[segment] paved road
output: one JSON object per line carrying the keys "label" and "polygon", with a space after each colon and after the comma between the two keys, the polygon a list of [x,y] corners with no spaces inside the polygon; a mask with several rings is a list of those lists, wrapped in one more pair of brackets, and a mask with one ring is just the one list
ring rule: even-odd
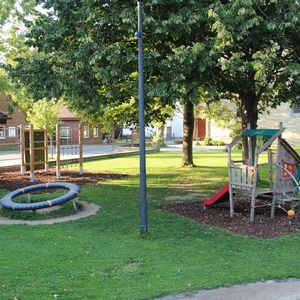
{"label": "paved road", "polygon": [[159,300],[300,300],[300,279],[291,279],[283,281],[275,281],[271,280],[264,282],[260,282],[244,285],[237,285],[232,287],[226,288],[220,288],[212,290],[203,290],[196,293],[192,295],[185,295],[169,296],[156,299]]}
{"label": "paved road", "polygon": [[[129,152],[136,151],[139,149],[135,147],[122,147],[114,145],[84,145],[83,152],[83,157],[92,157],[118,153],[123,152]],[[19,151],[5,151],[0,153],[0,167],[7,167],[20,165],[21,160]],[[79,152],[78,147],[63,146],[61,149],[61,160],[71,159],[75,159],[79,158]],[[54,154],[55,157],[55,151]],[[49,152],[50,154],[50,149]]]}

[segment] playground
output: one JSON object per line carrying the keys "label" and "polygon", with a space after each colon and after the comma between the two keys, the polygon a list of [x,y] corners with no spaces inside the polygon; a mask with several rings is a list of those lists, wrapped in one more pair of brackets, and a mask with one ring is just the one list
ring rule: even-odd
{"label": "playground", "polygon": [[[0,256],[0,260],[10,262],[2,264],[5,276],[0,276],[0,294],[5,298],[19,298],[33,299],[37,296],[43,299],[61,298],[66,299],[86,298],[107,299],[139,299],[159,297],[166,295],[278,278],[283,279],[300,277],[298,262],[300,225],[297,174],[300,158],[296,150],[280,137],[284,127],[270,130],[243,131],[228,147],[228,151],[194,152],[196,168],[181,168],[180,163],[181,152],[167,152],[147,154],[147,162],[149,233],[141,239],[136,229],[139,222],[138,198],[139,184],[139,155],[101,159],[77,163],[62,163],[51,168],[46,163],[45,154],[41,155],[40,167],[36,171],[34,156],[26,164],[32,168],[17,170],[2,170],[0,178],[2,205],[1,212],[0,241],[5,247]],[[233,148],[243,136],[247,137],[250,146],[250,137],[254,135],[265,135],[265,142],[256,148],[254,161],[241,159],[242,151]],[[80,219],[79,213],[84,213],[83,205],[94,205],[94,211]],[[49,210],[61,206],[47,215],[35,214],[40,209]],[[13,199],[26,194],[27,198],[17,201]],[[12,259],[18,255],[22,248],[22,259]],[[292,218],[288,214],[291,210],[296,213]],[[25,269],[28,276],[21,276]],[[53,257],[46,253],[56,253]],[[40,269],[41,262],[45,268]],[[59,166],[59,182],[57,182]]]}
{"label": "playground", "polygon": [[[211,288],[278,278],[296,278],[300,276],[299,251],[299,234],[288,234],[270,239],[266,239],[232,233],[220,226],[196,222],[190,218],[160,209],[160,205],[175,205],[175,201],[188,205],[193,201],[183,197],[192,193],[200,205],[204,199],[210,198],[221,186],[228,184],[227,153],[221,151],[195,152],[195,162],[198,167],[185,169],[180,166],[181,152],[166,152],[147,155],[150,231],[148,235],[141,238],[137,229],[139,222],[138,194],[139,188],[139,165],[138,156],[124,157],[85,162],[84,167],[86,173],[117,174],[114,179],[81,184],[80,201],[97,204],[102,207],[97,214],[84,219],[59,224],[34,226],[20,225],[0,225],[0,242],[3,247],[1,253],[0,295],[4,299],[11,299],[15,296],[19,299],[53,299],[55,294],[60,299],[150,299],[161,296]],[[276,214],[272,224],[269,209],[266,218],[270,230],[275,230],[279,214]],[[206,211],[213,216],[220,214],[217,207]],[[245,214],[246,226],[249,226],[249,204]],[[260,221],[260,212],[257,208],[254,224]],[[223,215],[230,217],[228,203]],[[1,197],[9,192],[1,188]],[[78,174],[78,165],[74,165],[72,169]],[[241,155],[238,150],[233,156]],[[234,209],[238,213],[238,204]],[[38,172],[35,180],[39,180]]]}
{"label": "playground", "polygon": [[[298,215],[291,220],[287,217],[286,212],[278,209],[276,218],[270,219],[270,209],[266,206],[260,207],[256,215],[256,222],[251,223],[249,217],[250,211],[249,200],[245,198],[237,202],[235,210],[235,215],[232,219],[229,213],[230,207],[229,202],[224,202],[207,209],[204,207],[202,202],[203,198],[201,194],[197,193],[190,193],[182,195],[167,197],[166,200],[170,203],[159,206],[160,208],[194,220],[201,223],[222,228],[239,235],[252,236],[269,239],[283,235],[300,232],[300,219]],[[43,170],[37,170],[35,173],[35,183],[30,183],[30,175],[28,172],[23,176],[19,176],[19,171],[15,171],[7,169],[2,171],[0,175],[0,184],[3,190],[11,191],[35,184],[53,182],[57,180],[55,168],[50,168],[47,173]],[[79,185],[94,184],[112,180],[122,180],[130,175],[126,174],[92,171],[86,171],[79,177],[76,168],[76,164],[71,164],[71,166],[62,168],[60,181],[64,181],[74,183]],[[185,185],[181,185],[174,187],[174,191],[185,189],[193,186],[189,184]],[[262,200],[257,204],[264,204]],[[18,177],[18,180],[13,180]]]}
{"label": "playground", "polygon": [[[179,202],[172,205],[161,206],[161,208],[193,219],[205,224],[221,227],[238,234],[245,235],[251,235],[264,238],[270,238],[290,233],[296,233],[300,231],[299,220],[299,201],[300,157],[296,150],[281,136],[285,129],[280,123],[278,129],[246,129],[234,138],[227,148],[228,156],[228,162],[229,184],[224,186],[212,197],[204,199],[203,203],[195,202],[184,203],[175,197]],[[243,138],[248,149],[248,158],[237,157],[233,149]],[[257,145],[252,152],[251,137],[264,139],[262,145]],[[256,216],[258,220],[254,222]]]}
{"label": "playground", "polygon": [[[143,10],[143,1],[81,1],[3,1],[0,26],[3,37],[0,52],[1,92],[5,93],[5,107],[0,109],[0,138],[10,146],[20,146],[20,163],[0,172],[0,299],[27,300],[43,299],[168,300],[182,299],[239,300],[299,299],[300,295],[300,154],[292,145],[300,145],[299,50],[300,10],[299,1],[190,1],[147,1]],[[139,151],[121,154],[112,144],[117,134],[125,126],[131,129],[131,148],[135,147],[134,132],[138,135]],[[84,143],[89,144],[103,143],[114,153],[105,157],[84,158]],[[182,144],[182,153],[160,151],[160,146],[165,147],[164,138],[175,140],[175,133],[180,127],[176,142]],[[203,152],[194,151],[193,142],[211,145],[227,145],[226,149]],[[237,136],[227,146],[232,133]],[[156,149],[146,138],[156,142]],[[175,125],[175,116],[180,122]]]}

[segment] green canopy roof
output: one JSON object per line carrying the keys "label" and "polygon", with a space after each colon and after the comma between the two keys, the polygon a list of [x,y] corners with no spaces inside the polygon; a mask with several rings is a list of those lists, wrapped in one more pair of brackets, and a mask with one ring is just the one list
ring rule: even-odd
{"label": "green canopy roof", "polygon": [[241,134],[244,136],[272,136],[278,133],[279,130],[277,129],[247,129]]}

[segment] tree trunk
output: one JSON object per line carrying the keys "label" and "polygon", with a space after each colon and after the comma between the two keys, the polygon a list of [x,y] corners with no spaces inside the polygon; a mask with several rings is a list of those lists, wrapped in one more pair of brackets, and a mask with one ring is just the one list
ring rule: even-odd
{"label": "tree trunk", "polygon": [[161,146],[165,146],[164,139],[164,130],[165,126],[163,125],[159,125],[158,127],[157,134],[158,138],[158,142],[159,142]]}
{"label": "tree trunk", "polygon": [[131,130],[131,147],[135,146],[134,145],[134,141],[133,132],[134,132],[132,128]]}
{"label": "tree trunk", "polygon": [[194,120],[194,106],[192,102],[189,101],[184,104],[183,125],[183,166],[194,166],[193,161],[193,142]]}
{"label": "tree trunk", "polygon": [[[258,116],[257,105],[258,105],[255,93],[248,93],[243,95],[243,97],[241,97],[243,110],[242,115],[242,126],[244,130],[247,126],[249,123],[251,129],[256,129],[257,127]],[[250,140],[252,152],[249,158],[249,147],[248,142],[246,138],[243,139],[243,159],[248,159],[254,163],[255,154],[256,142],[256,137],[254,137],[256,136],[250,137]]]}
{"label": "tree trunk", "polygon": [[53,146],[53,136],[50,136],[50,143],[51,155],[52,159],[54,155],[53,151],[54,153]]}

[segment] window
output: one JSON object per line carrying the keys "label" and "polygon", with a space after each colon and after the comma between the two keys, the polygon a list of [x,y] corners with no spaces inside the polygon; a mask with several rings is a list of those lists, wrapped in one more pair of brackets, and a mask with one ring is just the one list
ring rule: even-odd
{"label": "window", "polygon": [[70,127],[66,126],[61,126],[60,129],[60,138],[63,139],[70,139],[71,137],[71,131]]}
{"label": "window", "polygon": [[83,130],[83,134],[84,138],[89,138],[89,126],[88,125],[84,125]]}
{"label": "window", "polygon": [[98,127],[95,127],[93,130],[93,136],[96,137],[94,138],[99,137],[99,132]]}
{"label": "window", "polygon": [[62,139],[70,137],[70,128],[68,127],[60,127],[60,138],[64,138]]}
{"label": "window", "polygon": [[71,128],[68,126],[60,126],[59,132],[60,142],[62,145],[66,145],[72,143],[72,128]]}
{"label": "window", "polygon": [[9,137],[16,137],[16,127],[9,127],[9,129],[8,133]]}
{"label": "window", "polygon": [[0,126],[0,139],[5,139],[5,126]]}

